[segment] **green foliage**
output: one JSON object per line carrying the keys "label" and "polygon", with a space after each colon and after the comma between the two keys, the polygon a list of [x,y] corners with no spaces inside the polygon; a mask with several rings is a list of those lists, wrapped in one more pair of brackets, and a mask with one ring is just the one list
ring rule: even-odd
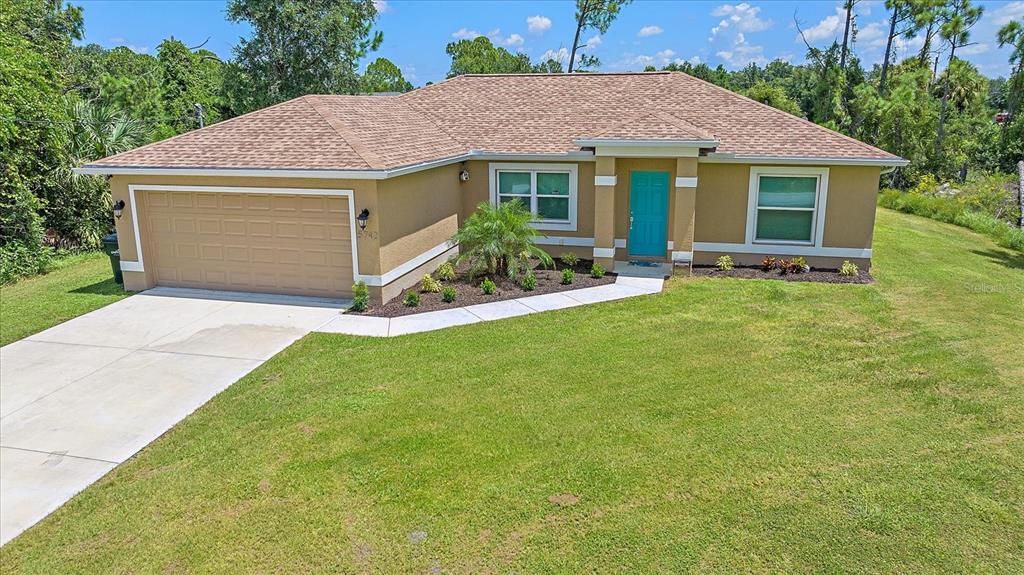
{"label": "green foliage", "polygon": [[352,286],[353,298],[353,302],[350,309],[359,312],[365,311],[369,306],[369,290],[367,285],[364,280],[360,280]]}
{"label": "green foliage", "polygon": [[839,274],[843,276],[857,276],[859,272],[858,266],[855,264],[845,259],[838,271]]}
{"label": "green foliage", "polygon": [[787,272],[797,274],[802,273],[809,271],[809,267],[806,262],[806,259],[802,256],[798,256],[789,261],[787,267]]}
{"label": "green foliage", "polygon": [[450,43],[446,47],[445,51],[452,59],[448,77],[452,77],[465,74],[500,73],[528,73],[534,71],[527,54],[521,53],[513,54],[504,48],[494,46],[486,36],[481,36],[471,39],[465,39]]}
{"label": "green foliage", "polygon": [[0,284],[7,284],[12,283],[18,279],[44,273],[48,270],[52,260],[53,250],[37,242],[15,241],[0,245]]}
{"label": "green foliage", "polygon": [[904,192],[893,189],[886,189],[880,193],[878,202],[880,206],[966,227],[975,231],[989,236],[1000,246],[1024,252],[1024,231],[990,214],[970,210],[954,198],[927,194],[916,191]]}
{"label": "green foliage", "polygon": [[725,254],[717,258],[716,262],[716,266],[719,270],[726,271],[734,269],[734,262],[730,255]]}
{"label": "green foliage", "polygon": [[249,24],[253,31],[251,37],[241,40],[234,50],[234,65],[228,72],[227,80],[233,106],[241,106],[235,112],[241,113],[307,94],[357,93],[361,85],[357,72],[359,60],[369,52],[378,48],[383,38],[381,32],[372,30],[378,13],[373,0],[319,0],[312,2],[296,0],[229,0],[227,7],[227,18],[232,22]]}
{"label": "green foliage", "polygon": [[452,245],[458,245],[460,253],[455,262],[469,262],[469,273],[471,278],[484,273],[491,275],[501,272],[513,280],[528,269],[529,258],[537,258],[545,267],[553,265],[553,259],[548,254],[536,246],[533,239],[539,233],[530,225],[533,215],[518,200],[494,206],[489,203],[482,203],[450,240]]}
{"label": "green foliage", "polygon": [[485,278],[480,285],[483,295],[492,295],[496,293],[497,287],[495,283],[489,278]]}
{"label": "green foliage", "polygon": [[536,277],[532,272],[528,272],[524,274],[520,282],[521,288],[526,291],[533,291],[536,287],[537,282]]}
{"label": "green foliage", "polygon": [[442,291],[442,300],[447,303],[451,303],[455,301],[457,297],[457,293],[456,289],[452,286],[446,286]]}
{"label": "green foliage", "polygon": [[595,262],[591,267],[590,274],[592,278],[598,279],[602,278],[606,272],[605,268],[601,265]]}
{"label": "green foliage", "polygon": [[761,268],[763,272],[768,272],[775,268],[777,264],[777,258],[770,256],[765,256],[762,260],[761,264]]}
{"label": "green foliage", "polygon": [[791,261],[780,258],[777,263],[777,268],[782,276],[790,272],[791,266]]}
{"label": "green foliage", "polygon": [[629,4],[632,0],[576,0],[576,11],[575,15],[576,29],[567,70],[571,72],[599,66],[600,62],[596,56],[588,54],[581,54],[580,50],[588,48],[588,42],[582,37],[588,29],[593,29],[599,34],[605,34],[620,12],[621,8]]}
{"label": "green foliage", "polygon": [[572,267],[576,266],[579,262],[579,257],[575,253],[571,252],[566,252],[561,254],[559,258],[564,265]]}
{"label": "green foliage", "polygon": [[446,261],[440,265],[436,272],[438,278],[442,281],[450,281],[454,280],[456,275],[454,267],[451,262]]}
{"label": "green foliage", "polygon": [[221,73],[219,61],[212,53],[205,51],[194,53],[182,42],[173,38],[162,41],[157,51],[162,73],[161,89],[164,112],[168,116],[167,123],[174,133],[181,133],[198,127],[195,115],[195,104],[202,105],[205,124],[211,124],[221,120],[220,109],[222,103],[218,93],[221,82]]}
{"label": "green foliage", "polygon": [[405,79],[400,69],[392,62],[385,58],[381,57],[376,59],[368,65],[361,79],[361,91],[369,93],[388,92],[407,92],[413,89],[412,84]]}
{"label": "green foliage", "polygon": [[426,293],[439,293],[441,290],[441,284],[429,274],[425,274],[422,279],[420,286],[420,291]]}
{"label": "green foliage", "polygon": [[574,281],[575,277],[575,271],[570,268],[566,268],[562,270],[561,279],[561,285],[570,285]]}
{"label": "green foliage", "polygon": [[745,95],[754,100],[763,103],[799,117],[803,117],[803,113],[798,103],[788,97],[784,89],[778,86],[774,86],[762,80],[755,84],[746,91]]}
{"label": "green foliage", "polygon": [[407,307],[418,307],[420,304],[420,294],[414,291],[408,291],[403,300],[403,304]]}

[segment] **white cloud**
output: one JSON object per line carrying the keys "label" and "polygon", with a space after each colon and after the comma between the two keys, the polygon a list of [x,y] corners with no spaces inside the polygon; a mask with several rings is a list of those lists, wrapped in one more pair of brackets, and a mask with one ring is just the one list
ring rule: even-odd
{"label": "white cloud", "polygon": [[997,26],[1003,26],[1014,20],[1020,20],[1024,19],[1024,1],[1013,1],[997,9],[991,11],[991,14],[994,19]]}
{"label": "white cloud", "polygon": [[602,38],[599,34],[595,34],[595,35],[588,39],[584,44],[583,48],[595,48],[602,44]]}
{"label": "white cloud", "polygon": [[552,22],[550,18],[540,15],[529,16],[526,20],[528,25],[528,31],[533,34],[541,34],[551,28]]}
{"label": "white cloud", "polygon": [[673,50],[669,49],[665,49],[656,53],[654,56],[660,60],[669,61],[676,54]]}
{"label": "white cloud", "polygon": [[[774,23],[770,20],[764,20],[758,17],[761,8],[745,3],[733,5],[727,4],[719,6],[712,11],[711,15],[718,17],[728,17],[719,23],[719,27],[726,28],[730,23],[742,32],[759,32],[769,29]],[[718,32],[713,30],[713,34]]]}
{"label": "white cloud", "polygon": [[379,14],[383,14],[392,12],[393,10],[388,1],[389,0],[373,0],[374,6]]}
{"label": "white cloud", "polygon": [[972,44],[962,48],[958,54],[965,56],[979,55],[987,52],[992,48],[989,44],[982,42],[980,43]]}
{"label": "white cloud", "polygon": [[506,37],[502,35],[500,28],[497,28],[490,31],[487,35],[495,45],[513,47],[517,48],[522,46],[524,42],[524,38],[521,35],[514,33]]}
{"label": "white cloud", "polygon": [[[711,29],[712,36],[716,36],[722,31],[728,28],[730,24],[725,20],[721,20],[719,24]],[[709,38],[710,42],[713,38]]]}
{"label": "white cloud", "polygon": [[452,33],[452,37],[460,40],[465,39],[474,39],[482,35],[475,30],[468,29],[464,27]]}
{"label": "white cloud", "polygon": [[659,26],[655,25],[649,25],[641,28],[637,34],[637,36],[642,37],[647,37],[657,35],[663,33],[663,29]]}
{"label": "white cloud", "polygon": [[567,63],[569,56],[569,52],[566,48],[562,47],[557,50],[557,51],[549,49],[542,54],[540,58],[542,62],[552,59],[562,63]]}
{"label": "white cloud", "polygon": [[404,78],[411,82],[415,82],[418,78],[415,66],[411,65],[400,67]]}
{"label": "white cloud", "polygon": [[752,63],[763,65],[767,64],[768,60],[765,56],[763,46],[757,45],[751,45],[746,39],[743,33],[738,33],[731,47],[727,49],[716,52],[716,55],[726,61],[726,63],[734,67],[742,67]]}
{"label": "white cloud", "polygon": [[804,38],[809,42],[815,42],[823,40],[834,39],[837,35],[839,31],[841,23],[845,23],[845,12],[841,6],[837,6],[834,14],[826,17],[814,26],[808,29],[804,30]]}
{"label": "white cloud", "polygon": [[884,47],[887,41],[888,31],[887,23],[881,21],[871,23],[864,27],[858,30],[856,40],[858,44],[873,48],[880,47]]}

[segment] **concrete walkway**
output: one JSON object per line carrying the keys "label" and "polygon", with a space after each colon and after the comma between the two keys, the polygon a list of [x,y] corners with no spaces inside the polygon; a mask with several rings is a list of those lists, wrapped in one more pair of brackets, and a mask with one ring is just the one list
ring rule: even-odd
{"label": "concrete walkway", "polygon": [[615,283],[594,287],[539,295],[437,311],[415,314],[393,318],[386,318],[357,315],[342,315],[315,329],[319,332],[366,336],[389,337],[413,333],[432,331],[449,327],[520,316],[535,313],[662,292],[664,280],[660,278],[618,276]]}
{"label": "concrete walkway", "polygon": [[339,316],[348,301],[156,288],[131,297],[0,348],[0,544],[6,543],[148,444],[221,391],[308,332]]}

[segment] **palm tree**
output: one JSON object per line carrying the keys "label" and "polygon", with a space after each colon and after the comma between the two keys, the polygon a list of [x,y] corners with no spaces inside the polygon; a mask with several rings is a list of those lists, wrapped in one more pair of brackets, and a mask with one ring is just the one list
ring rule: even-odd
{"label": "palm tree", "polygon": [[488,203],[481,203],[474,214],[469,217],[461,229],[456,232],[449,241],[451,245],[458,245],[460,253],[456,262],[468,261],[470,276],[474,277],[482,273],[493,274],[502,271],[513,280],[526,271],[529,258],[537,258],[545,267],[554,264],[551,256],[536,246],[533,239],[539,233],[530,225],[533,215],[518,199],[495,206]]}

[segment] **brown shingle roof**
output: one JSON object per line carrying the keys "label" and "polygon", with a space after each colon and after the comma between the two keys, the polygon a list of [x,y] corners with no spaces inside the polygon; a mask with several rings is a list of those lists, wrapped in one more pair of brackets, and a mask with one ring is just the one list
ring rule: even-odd
{"label": "brown shingle roof", "polygon": [[682,73],[482,75],[460,76],[398,96],[306,96],[94,162],[95,167],[133,167],[364,170],[390,169],[463,155],[469,152],[555,154],[581,151],[575,140],[718,140],[716,152],[748,156],[898,160],[897,156]]}

